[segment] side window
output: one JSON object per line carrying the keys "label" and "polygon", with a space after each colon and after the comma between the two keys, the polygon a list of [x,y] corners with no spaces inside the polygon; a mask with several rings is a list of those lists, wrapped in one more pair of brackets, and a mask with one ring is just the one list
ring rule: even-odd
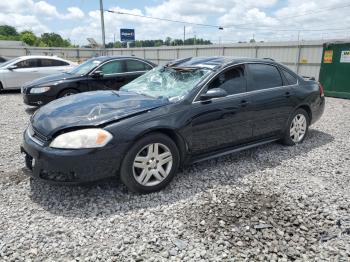
{"label": "side window", "polygon": [[63,61],[52,59],[43,59],[39,60],[41,61],[41,67],[46,67],[61,66],[65,66],[69,65],[69,64]]}
{"label": "side window", "polygon": [[104,75],[120,73],[122,73],[124,72],[123,67],[123,60],[116,60],[109,62],[103,65],[98,69],[96,70],[102,71]]}
{"label": "side window", "polygon": [[237,94],[241,93],[246,92],[246,81],[244,75],[244,71],[243,67],[239,66],[241,67],[236,67],[225,71],[219,74],[210,84],[208,88],[208,89],[217,88],[221,88],[225,90],[228,94],[228,95]]}
{"label": "side window", "polygon": [[292,85],[297,84],[297,78],[287,71],[285,70],[283,70],[283,73],[288,82],[289,85]]}
{"label": "side window", "polygon": [[126,60],[126,71],[128,72],[143,71],[147,71],[152,69],[153,68],[149,65],[143,62],[135,60]]}
{"label": "side window", "polygon": [[17,68],[30,68],[39,67],[39,63],[38,59],[28,59],[21,61],[16,64]]}
{"label": "side window", "polygon": [[252,91],[266,89],[276,87],[283,86],[283,82],[279,71],[276,66],[265,64],[248,64],[250,79],[251,80],[248,86],[248,91]]}

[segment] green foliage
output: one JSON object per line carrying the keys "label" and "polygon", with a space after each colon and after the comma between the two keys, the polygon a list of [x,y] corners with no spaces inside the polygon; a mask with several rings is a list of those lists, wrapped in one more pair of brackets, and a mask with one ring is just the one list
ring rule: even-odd
{"label": "green foliage", "polygon": [[2,36],[6,36],[10,38],[11,37],[17,37],[19,35],[15,27],[7,25],[1,25],[0,28],[0,35]]}
{"label": "green foliage", "polygon": [[30,46],[49,47],[71,47],[72,45],[69,39],[63,39],[59,34],[53,33],[45,33],[41,35],[41,37],[36,36],[32,31],[26,30],[18,33],[15,27],[7,25],[0,25],[0,40],[9,40],[22,41]]}
{"label": "green foliage", "polygon": [[[130,42],[130,47],[157,47],[165,45],[168,46],[182,46],[183,44],[183,40],[181,39],[172,39],[168,36],[165,40],[165,41],[160,39],[156,40],[137,40],[134,42]],[[210,40],[205,40],[201,38],[193,39],[195,38],[189,38],[185,40],[185,45],[195,45],[193,44],[200,45],[208,45],[212,44]],[[110,47],[119,48],[124,48],[127,46],[125,42],[116,41],[113,46],[113,42],[106,44],[106,48],[112,48]]]}
{"label": "green foliage", "polygon": [[20,40],[24,42],[25,43],[30,46],[34,46],[37,43],[38,39],[35,34],[31,31],[22,31],[20,34]]}
{"label": "green foliage", "polygon": [[46,46],[51,47],[70,47],[71,45],[70,41],[62,38],[59,34],[55,33],[51,32],[53,33],[45,33],[41,35],[41,42],[43,42]]}

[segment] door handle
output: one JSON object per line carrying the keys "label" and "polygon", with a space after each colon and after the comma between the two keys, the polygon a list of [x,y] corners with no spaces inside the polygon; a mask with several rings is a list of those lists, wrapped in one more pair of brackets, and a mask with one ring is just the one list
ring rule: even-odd
{"label": "door handle", "polygon": [[243,99],[240,103],[241,107],[245,107],[250,103],[248,101],[244,100]]}
{"label": "door handle", "polygon": [[291,96],[290,92],[287,91],[284,96],[287,98],[289,98]]}

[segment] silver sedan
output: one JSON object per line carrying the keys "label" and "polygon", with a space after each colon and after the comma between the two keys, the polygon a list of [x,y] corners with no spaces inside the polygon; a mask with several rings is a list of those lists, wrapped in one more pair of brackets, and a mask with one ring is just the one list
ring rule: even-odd
{"label": "silver sedan", "polygon": [[50,56],[23,56],[8,61],[0,65],[0,89],[20,89],[23,84],[48,75],[61,73],[70,69],[76,66],[77,64],[73,62],[56,57]]}

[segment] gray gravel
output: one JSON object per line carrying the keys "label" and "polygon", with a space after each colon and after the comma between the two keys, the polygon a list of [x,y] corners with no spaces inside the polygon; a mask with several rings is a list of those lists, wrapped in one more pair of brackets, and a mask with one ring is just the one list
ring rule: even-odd
{"label": "gray gravel", "polygon": [[260,260],[281,261],[350,261],[350,100],[327,98],[326,112],[321,121],[313,126],[306,141],[301,146],[285,147],[276,143],[195,165],[178,174],[170,186],[161,192],[148,195],[129,194],[117,181],[109,181],[95,185],[72,187],[47,185],[27,178],[24,174],[22,157],[19,153],[21,134],[27,123],[31,112],[22,103],[20,93],[0,94],[0,145],[0,260],[53,261],[135,261],[198,260],[209,261],[256,261]]}

